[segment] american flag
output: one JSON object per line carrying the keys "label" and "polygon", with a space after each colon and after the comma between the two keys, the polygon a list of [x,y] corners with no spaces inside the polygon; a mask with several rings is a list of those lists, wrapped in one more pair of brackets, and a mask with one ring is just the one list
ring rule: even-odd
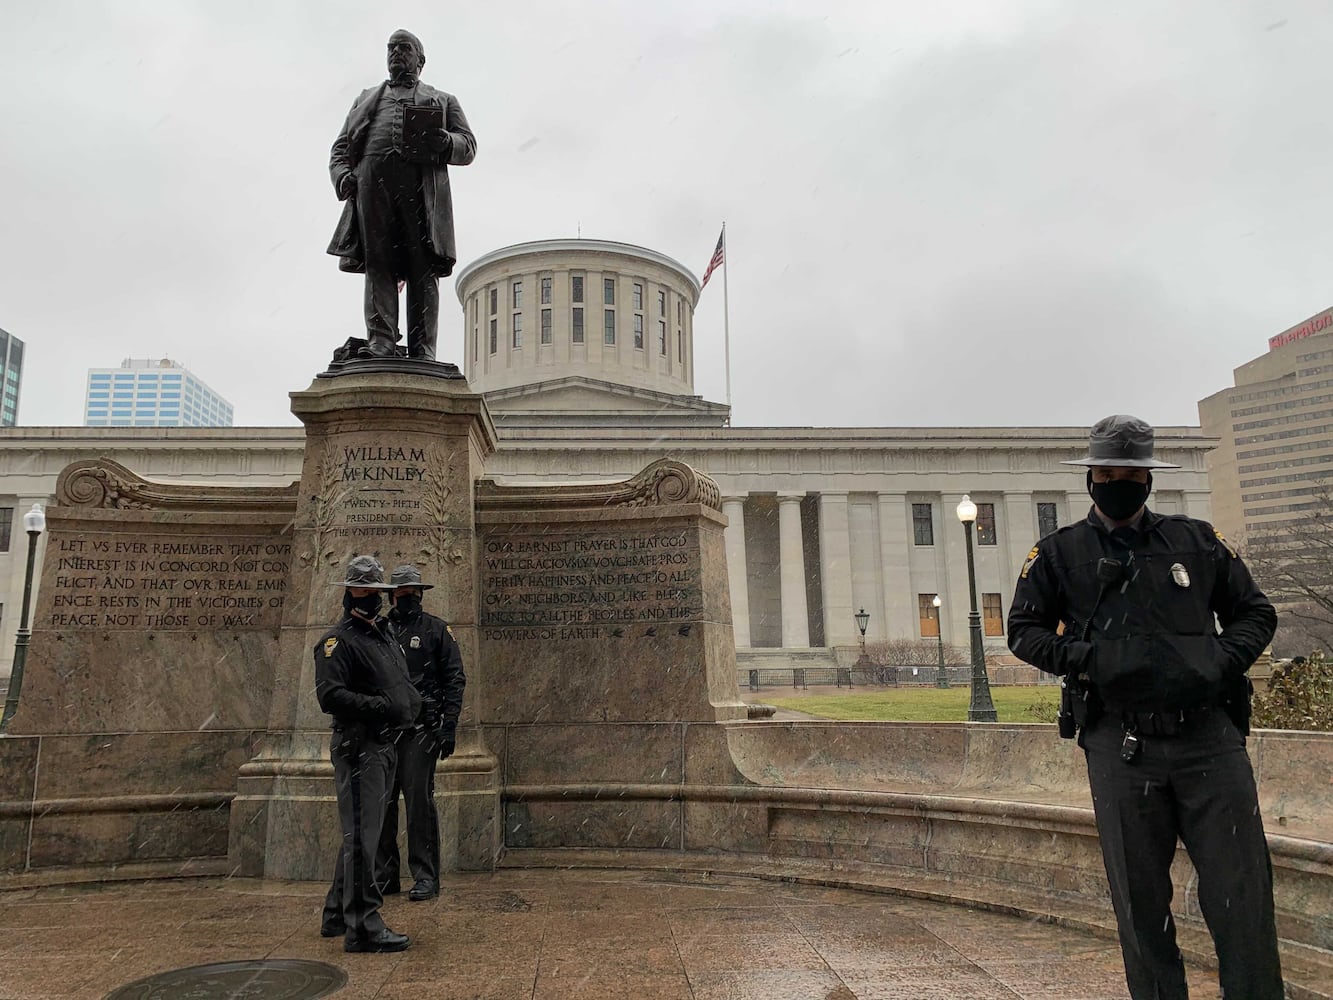
{"label": "american flag", "polygon": [[701,290],[705,287],[711,275],[716,268],[724,264],[725,246],[725,226],[720,235],[714,252],[702,278],[701,286]]}

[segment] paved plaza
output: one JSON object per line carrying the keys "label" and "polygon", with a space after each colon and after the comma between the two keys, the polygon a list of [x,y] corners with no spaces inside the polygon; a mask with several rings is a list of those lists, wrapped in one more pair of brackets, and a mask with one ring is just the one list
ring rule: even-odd
{"label": "paved plaza", "polygon": [[[1126,997],[1117,946],[1110,940],[1013,917],[895,896],[734,877],[595,870],[503,870],[493,875],[450,875],[441,899],[422,904],[391,896],[384,910],[390,925],[415,939],[409,952],[390,955],[344,955],[340,939],[321,939],[317,932],[324,885],[220,878],[21,889],[0,893],[0,998],[100,1000],[115,988],[145,976],[190,965],[268,957],[318,960],[342,967],[349,979],[335,1000],[597,1000],[620,997],[649,1000],[931,1000],[935,998],[1105,1000]],[[1217,997],[1213,972],[1191,969],[1192,997]]]}

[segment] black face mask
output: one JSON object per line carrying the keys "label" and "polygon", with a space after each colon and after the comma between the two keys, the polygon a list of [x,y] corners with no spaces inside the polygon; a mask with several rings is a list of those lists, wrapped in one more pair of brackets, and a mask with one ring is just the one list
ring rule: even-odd
{"label": "black face mask", "polygon": [[1141,483],[1131,480],[1116,480],[1104,483],[1093,482],[1091,470],[1088,471],[1088,492],[1099,510],[1108,518],[1115,521],[1122,521],[1133,517],[1145,503],[1151,491],[1152,485],[1152,477],[1150,472],[1146,483]]}
{"label": "black face mask", "polygon": [[395,616],[403,620],[411,620],[420,614],[422,609],[422,599],[420,595],[412,594],[405,594],[394,598],[394,606]]}
{"label": "black face mask", "polygon": [[352,597],[349,591],[344,591],[343,606],[348,613],[355,611],[363,617],[369,619],[374,619],[381,606],[382,594],[376,590],[362,597]]}

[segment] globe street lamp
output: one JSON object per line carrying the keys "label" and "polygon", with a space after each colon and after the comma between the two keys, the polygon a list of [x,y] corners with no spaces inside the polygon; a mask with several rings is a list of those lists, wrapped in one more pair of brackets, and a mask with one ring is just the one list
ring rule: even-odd
{"label": "globe street lamp", "polygon": [[971,646],[972,676],[968,721],[998,722],[996,710],[991,697],[983,650],[981,623],[977,602],[972,533],[979,511],[968,495],[964,495],[956,511],[965,533],[970,600],[969,627]]}
{"label": "globe street lamp", "polygon": [[20,625],[17,632],[9,687],[0,724],[0,733],[6,729],[16,710],[22,682],[25,661],[30,638],[29,615],[37,542],[45,527],[45,518],[40,504],[35,504],[23,519],[24,528],[29,537],[25,581],[21,609]]}
{"label": "globe street lamp", "polygon": [[942,636],[942,618],[940,610],[942,605],[941,597],[937,593],[932,599],[932,604],[936,611],[937,633],[938,661],[935,687],[942,689],[949,688],[950,686],[945,664]]}

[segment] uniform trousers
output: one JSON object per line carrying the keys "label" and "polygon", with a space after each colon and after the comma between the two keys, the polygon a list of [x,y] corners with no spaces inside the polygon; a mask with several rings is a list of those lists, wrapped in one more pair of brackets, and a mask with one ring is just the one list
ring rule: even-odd
{"label": "uniform trousers", "polygon": [[438,756],[430,733],[421,728],[400,732],[397,742],[398,766],[388,800],[377,860],[377,879],[381,887],[396,884],[400,876],[400,858],[397,841],[399,825],[398,803],[401,792],[406,813],[409,868],[414,879],[439,882],[440,844],[438,812],[434,801],[435,773]]}
{"label": "uniform trousers", "polygon": [[399,315],[398,280],[405,281],[408,319],[407,343],[410,356],[435,358],[439,302],[436,269],[438,261],[432,247],[424,199],[422,167],[394,154],[366,157],[357,168],[357,210],[364,249],[366,270],[364,310],[368,339],[386,338],[395,343],[399,340],[398,321]]}
{"label": "uniform trousers", "polygon": [[1141,750],[1132,764],[1120,759],[1124,730],[1113,712],[1082,733],[1098,832],[1116,915],[1128,986],[1133,1000],[1186,1000],[1188,993],[1171,910],[1172,888],[1170,869],[1180,837],[1197,872],[1198,903],[1216,946],[1223,995],[1248,1000],[1282,1000],[1283,994],[1273,908],[1271,863],[1259,812],[1255,782],[1242,736],[1222,710],[1211,710],[1192,717],[1178,736],[1140,735]]}
{"label": "uniform trousers", "polygon": [[323,919],[325,926],[345,924],[346,941],[362,941],[386,928],[379,911],[384,900],[374,878],[376,854],[385,813],[385,803],[395,772],[396,750],[393,739],[384,740],[359,725],[333,731],[330,750],[342,836],[331,887],[325,901]]}

